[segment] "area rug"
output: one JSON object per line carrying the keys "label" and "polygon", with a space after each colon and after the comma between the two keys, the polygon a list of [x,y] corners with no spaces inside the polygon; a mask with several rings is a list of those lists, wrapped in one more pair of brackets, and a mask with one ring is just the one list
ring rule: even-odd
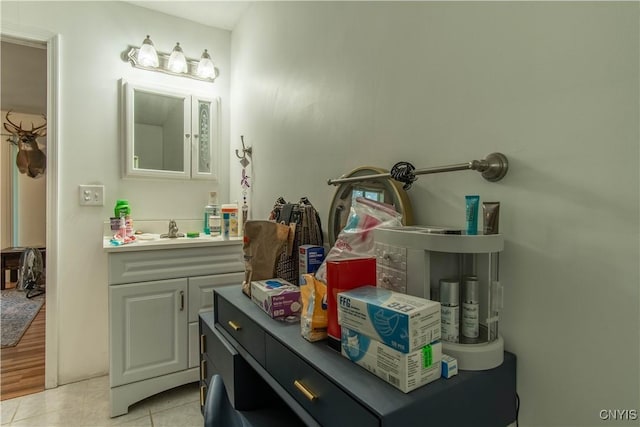
{"label": "area rug", "polygon": [[0,316],[1,346],[2,348],[15,346],[20,340],[27,329],[45,302],[45,295],[43,294],[30,299],[26,298],[26,292],[13,289],[6,289],[1,291],[0,300]]}

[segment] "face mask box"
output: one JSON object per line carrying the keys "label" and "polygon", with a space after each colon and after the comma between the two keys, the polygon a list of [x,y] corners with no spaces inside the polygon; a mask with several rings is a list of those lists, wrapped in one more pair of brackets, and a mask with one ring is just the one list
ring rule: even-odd
{"label": "face mask box", "polygon": [[393,349],[378,341],[344,327],[342,327],[342,354],[346,357],[405,393],[409,392],[434,381],[441,377],[442,342],[436,342],[409,353],[403,353]]}
{"label": "face mask box", "polygon": [[262,281],[251,281],[251,297],[252,301],[273,318],[295,315],[299,314],[301,309],[300,298],[300,291],[298,287],[282,279],[276,278]]}
{"label": "face mask box", "polygon": [[386,289],[370,286],[365,286],[338,294],[338,322],[341,326],[368,336],[389,346],[403,353],[410,353],[440,339],[441,335],[441,308],[440,303],[422,298],[395,292]]}

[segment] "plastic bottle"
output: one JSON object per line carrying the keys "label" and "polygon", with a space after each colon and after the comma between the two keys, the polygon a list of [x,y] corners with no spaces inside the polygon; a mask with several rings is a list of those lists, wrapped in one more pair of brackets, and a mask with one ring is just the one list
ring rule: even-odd
{"label": "plastic bottle", "polygon": [[121,216],[119,219],[119,228],[118,233],[124,240],[124,238],[126,235],[126,225],[125,216]]}
{"label": "plastic bottle", "polygon": [[221,232],[223,240],[229,240],[230,217],[230,212],[222,212],[221,215]]}
{"label": "plastic bottle", "polygon": [[227,239],[230,237],[238,237],[238,208],[237,204],[223,204],[221,209],[222,213],[223,227],[223,238]]}
{"label": "plastic bottle", "polygon": [[455,343],[459,342],[459,281],[454,279],[440,279],[440,286],[441,318],[441,334],[442,340]]}
{"label": "plastic bottle", "polygon": [[464,281],[462,311],[462,319],[461,332],[464,337],[473,339],[478,338],[479,334],[479,282],[477,276],[467,276]]}
{"label": "plastic bottle", "polygon": [[210,234],[210,217],[214,214],[215,208],[213,205],[206,205],[204,208],[204,217],[203,222],[204,226],[203,228],[203,232],[208,235]]}
{"label": "plastic bottle", "polygon": [[120,218],[124,217],[125,229],[125,235],[128,237],[132,237],[134,233],[133,230],[133,222],[131,216],[131,211],[128,200],[124,199],[118,199],[114,208],[114,216]]}
{"label": "plastic bottle", "polygon": [[209,217],[209,224],[210,236],[217,237],[221,235],[222,230],[222,226],[220,213],[219,209],[217,205],[213,205],[213,209],[212,213]]}
{"label": "plastic bottle", "polygon": [[114,210],[114,216],[120,218],[118,217],[130,215],[130,207],[128,201],[129,200],[122,199],[118,199],[116,202]]}
{"label": "plastic bottle", "polygon": [[217,192],[209,192],[209,202],[204,209],[203,232],[208,235],[212,234],[211,233],[210,226],[210,217],[216,214],[218,209],[217,202]]}

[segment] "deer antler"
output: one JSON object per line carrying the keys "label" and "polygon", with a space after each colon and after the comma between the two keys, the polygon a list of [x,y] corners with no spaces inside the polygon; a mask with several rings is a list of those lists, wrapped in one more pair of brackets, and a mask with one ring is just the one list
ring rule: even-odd
{"label": "deer antler", "polygon": [[[22,128],[22,120],[18,126],[8,117],[12,112],[12,110],[9,110],[6,115],[6,119],[8,123],[5,123],[4,126],[6,130],[13,134],[26,135],[33,135],[37,137],[42,137],[46,135],[46,128],[47,124],[46,119],[46,115],[41,114],[45,121],[42,125],[35,127],[32,122],[32,128],[30,131]],[[43,133],[41,131],[44,129]]]}
{"label": "deer antler", "polygon": [[[32,126],[31,133],[41,137],[46,135],[46,131],[47,123],[46,115],[42,114],[42,116],[46,122],[41,125],[35,128],[32,122]],[[44,129],[44,133],[39,131],[43,129]]]}
{"label": "deer antler", "polygon": [[[20,122],[20,125],[16,125],[14,122],[13,123],[9,117],[9,116],[12,112],[12,110],[9,110],[6,115],[5,117],[8,123],[5,123],[4,126],[6,130],[12,133],[18,133],[22,131],[23,131],[22,126],[22,122]],[[12,126],[13,130],[8,127],[8,124]]]}

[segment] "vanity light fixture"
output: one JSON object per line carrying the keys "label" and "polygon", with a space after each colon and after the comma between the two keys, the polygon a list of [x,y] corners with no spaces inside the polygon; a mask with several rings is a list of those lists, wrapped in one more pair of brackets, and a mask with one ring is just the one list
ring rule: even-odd
{"label": "vanity light fixture", "polygon": [[214,82],[219,74],[206,48],[200,60],[192,59],[185,56],[181,46],[178,42],[170,54],[157,52],[148,34],[140,47],[130,46],[121,55],[123,61],[130,62],[133,67],[151,71],[155,71],[176,76],[181,76],[203,81]]}

